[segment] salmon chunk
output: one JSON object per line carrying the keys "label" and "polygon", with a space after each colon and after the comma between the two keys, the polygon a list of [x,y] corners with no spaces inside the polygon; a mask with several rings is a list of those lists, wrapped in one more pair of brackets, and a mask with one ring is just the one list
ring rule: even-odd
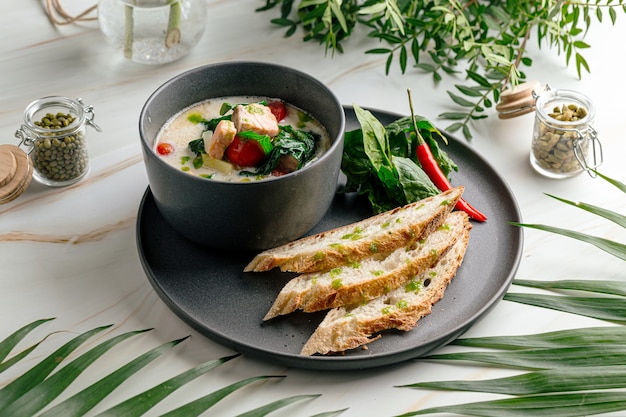
{"label": "salmon chunk", "polygon": [[239,105],[234,108],[232,115],[232,119],[238,131],[252,131],[258,134],[273,137],[277,135],[279,131],[278,123],[275,116],[267,106],[257,103],[251,103],[253,104]]}
{"label": "salmon chunk", "polygon": [[211,157],[217,159],[222,159],[226,149],[233,141],[237,133],[234,122],[227,120],[221,120],[217,125],[213,133],[209,138],[205,138],[205,152]]}

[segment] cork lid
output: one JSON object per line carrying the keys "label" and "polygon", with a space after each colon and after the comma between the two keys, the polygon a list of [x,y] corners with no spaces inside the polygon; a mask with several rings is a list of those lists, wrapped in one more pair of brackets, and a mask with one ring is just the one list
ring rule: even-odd
{"label": "cork lid", "polygon": [[535,98],[532,91],[539,92],[541,86],[539,81],[529,81],[518,85],[516,87],[505,90],[501,93],[499,102],[496,106],[496,110],[500,119],[508,119],[526,114],[535,111]]}
{"label": "cork lid", "polygon": [[30,184],[32,177],[33,168],[30,159],[26,153],[17,146],[8,144],[4,144],[0,146],[0,204],[8,203],[18,197]]}

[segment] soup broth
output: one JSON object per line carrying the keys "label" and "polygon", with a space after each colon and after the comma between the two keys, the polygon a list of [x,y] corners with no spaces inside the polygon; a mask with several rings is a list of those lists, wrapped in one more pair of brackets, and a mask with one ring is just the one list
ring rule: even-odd
{"label": "soup broth", "polygon": [[[303,159],[296,169],[300,169],[316,159],[330,147],[330,139],[324,127],[306,112],[280,100],[265,97],[245,96],[237,96],[211,99],[192,105],[176,114],[166,122],[159,132],[153,149],[167,163],[190,174],[218,181],[235,182],[262,180],[274,176],[283,175],[289,171],[275,169],[267,173],[259,173],[259,167],[240,166],[228,159],[229,151],[225,152],[223,157],[212,157],[209,151],[209,141],[215,141],[219,127],[214,134],[207,122],[233,114],[232,109],[220,115],[223,106],[232,107],[238,104],[261,103],[282,103],[284,117],[277,122],[281,131],[293,131],[304,132],[314,139],[314,148],[305,161]],[[270,144],[265,144],[262,149],[275,149],[279,140],[270,137]],[[218,140],[216,146],[220,146]],[[269,153],[265,156],[269,158]]]}

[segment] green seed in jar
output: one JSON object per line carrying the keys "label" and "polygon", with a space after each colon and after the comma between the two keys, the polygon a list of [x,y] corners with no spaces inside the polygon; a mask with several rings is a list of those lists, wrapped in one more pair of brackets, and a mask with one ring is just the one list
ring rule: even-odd
{"label": "green seed in jar", "polygon": [[34,141],[33,151],[31,155],[34,167],[39,175],[46,179],[59,182],[72,180],[84,174],[88,165],[88,155],[84,131],[82,127],[63,131],[62,129],[68,127],[75,121],[75,116],[59,112],[55,114],[48,113],[39,120],[34,122],[36,126],[50,130],[50,133],[42,133],[39,138]]}

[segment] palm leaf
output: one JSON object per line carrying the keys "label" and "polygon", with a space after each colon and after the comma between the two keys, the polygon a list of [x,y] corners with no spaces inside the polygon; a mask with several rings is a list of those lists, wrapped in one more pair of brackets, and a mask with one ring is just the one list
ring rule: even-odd
{"label": "palm leaf", "polygon": [[18,362],[25,357],[41,343],[41,341],[25,349],[8,360],[4,361],[19,342],[20,342],[32,331],[39,326],[49,321],[53,320],[53,318],[48,318],[35,321],[24,326],[16,331],[1,342],[0,343],[0,373],[1,373],[8,369],[14,364]]}
{"label": "palm leaf", "polygon": [[613,211],[609,210],[593,205],[580,202],[577,203],[566,199],[554,196],[555,195],[545,194],[557,200],[562,202],[582,209],[596,215],[607,219],[617,224],[622,227],[626,228],[626,216]]}
{"label": "palm leaf", "polygon": [[0,390],[0,415],[3,415],[6,408],[27,392],[39,384],[61,363],[63,358],[65,358],[92,336],[110,327],[110,325],[96,328],[88,331],[80,335],[69,341],[25,373]]}
{"label": "palm leaf", "polygon": [[626,303],[623,298],[615,297],[581,297],[559,296],[540,294],[530,294],[508,293],[502,299],[529,305],[561,311],[604,320],[619,322],[626,322]]}
{"label": "palm leaf", "polygon": [[[568,237],[591,244],[602,250],[623,260],[626,260],[626,245],[607,239],[575,231],[547,225],[537,224],[511,223],[511,224],[522,227],[538,229]],[[585,203],[575,203],[571,201],[548,194],[551,197],[556,199],[564,203],[575,206],[612,221],[622,227],[626,227],[626,216],[622,215],[618,213]],[[596,172],[596,174],[622,191],[626,192],[626,185],[616,180]]]}
{"label": "palm leaf", "polygon": [[256,376],[234,383],[200,398],[188,403],[161,416],[162,417],[192,417],[200,415],[228,395],[245,386],[257,381],[280,376]]}
{"label": "palm leaf", "polygon": [[[480,381],[443,381],[412,384],[407,387],[486,392],[513,395],[518,397],[497,400],[428,408],[398,416],[404,417],[436,413],[453,413],[485,417],[550,416],[586,416],[626,410],[626,393],[610,390],[626,388],[626,362],[622,356],[626,350],[626,329],[623,325],[565,330],[534,335],[486,337],[458,339],[452,344],[475,347],[507,350],[492,352],[466,352],[432,355],[428,359],[470,361],[541,370],[499,379]],[[607,295],[600,297],[579,297],[536,294],[506,293],[505,300],[621,323],[626,322],[626,311],[623,307],[626,287],[623,283],[608,281],[576,281],[572,280],[552,281],[514,280],[515,284],[539,289],[581,291]],[[551,232],[592,244],[622,260],[626,260],[626,245],[591,235],[544,225],[513,223],[519,226]],[[573,205],[625,227],[626,219],[623,215],[585,203],[576,203],[549,195],[562,202]],[[598,173],[601,177],[626,193],[626,185]]]}
{"label": "palm leaf", "polygon": [[626,297],[626,283],[624,282],[605,280],[566,280],[548,281],[528,280],[514,279],[513,284],[521,286],[552,290],[557,289],[582,291],[606,294]]}
{"label": "palm leaf", "polygon": [[598,172],[594,170],[595,175],[596,174],[600,177],[616,187],[622,191],[622,192],[626,193],[626,184],[611,178]]}
{"label": "palm leaf", "polygon": [[[98,333],[112,326],[108,325],[95,328],[78,335],[26,371],[0,390],[0,415],[15,417],[31,417],[48,405],[70,386],[82,374],[85,369],[95,362],[116,345],[133,336],[149,330],[140,330],[125,333],[103,341],[65,365],[64,359]],[[82,416],[98,404],[120,385],[161,355],[186,339],[186,337],[161,345],[135,358],[71,397],[46,410],[40,417],[61,416],[65,417]],[[112,416],[140,417],[166,397],[192,380],[239,355],[235,355],[209,361],[179,374],[98,414],[99,417]],[[237,382],[184,405],[170,412],[168,416],[179,415],[187,417],[201,414],[222,398],[249,384],[273,376],[256,376]],[[0,342],[0,354],[5,360],[17,345],[36,328],[51,319],[42,319],[25,325]],[[300,395],[278,400],[262,406],[241,415],[241,417],[260,417],[301,400],[315,398],[320,395]],[[11,365],[19,362],[53,333],[50,333],[40,341],[0,364],[7,370]],[[314,417],[335,417],[346,410],[338,410],[318,414]],[[62,368],[53,373],[60,364]]]}
{"label": "palm leaf", "polygon": [[571,230],[546,225],[536,224],[510,223],[513,225],[541,230],[572,238],[584,242],[589,243],[604,251],[621,259],[626,261],[626,245],[607,239]]}
{"label": "palm leaf", "polygon": [[621,326],[593,327],[562,330],[537,334],[514,336],[500,336],[465,338],[459,338],[450,344],[471,347],[507,349],[546,348],[553,348],[573,346],[604,345],[626,345],[626,328]]}
{"label": "palm leaf", "polygon": [[334,417],[338,416],[347,410],[348,409],[343,409],[339,410],[320,413],[313,416],[310,417]]}
{"label": "palm leaf", "polygon": [[418,383],[402,386],[406,387],[494,393],[519,396],[563,392],[599,390],[622,388],[626,388],[626,365],[614,366],[587,366],[581,367],[571,366],[555,369],[544,370],[526,373],[509,377],[487,380],[457,381],[442,381]]}
{"label": "palm leaf", "polygon": [[563,417],[571,417],[586,416],[626,410],[626,392],[589,392],[587,393],[574,393],[552,394],[537,396],[524,396],[499,400],[488,401],[446,406],[434,407],[404,414],[395,417],[408,417],[427,414],[440,413],[455,413],[465,415],[485,417],[552,417],[556,416]]}
{"label": "palm leaf", "polygon": [[177,345],[189,337],[186,337],[163,344],[145,353],[86,388],[42,414],[40,417],[66,417],[81,416],[90,410],[118,386],[139,370],[158,357],[164,352]]}
{"label": "palm leaf", "polygon": [[601,344],[552,348],[527,349],[511,351],[482,352],[464,352],[441,354],[435,354],[424,357],[424,359],[435,360],[448,360],[477,362],[528,369],[546,369],[561,368],[573,366],[600,366],[621,365],[626,363],[626,344],[614,345]]}
{"label": "palm leaf", "polygon": [[289,397],[279,400],[273,402],[250,411],[239,415],[236,417],[263,417],[272,412],[279,409],[289,405],[295,402],[304,400],[308,399],[312,399],[316,398],[320,396],[318,393],[314,395],[298,395]]}
{"label": "palm leaf", "polygon": [[27,392],[9,406],[3,410],[3,413],[14,417],[18,417],[22,416],[27,417],[31,416],[42,409],[60,395],[85,369],[113,347],[119,343],[135,335],[143,333],[149,330],[141,330],[125,333],[110,339],[98,345],[79,357]]}
{"label": "palm leaf", "polygon": [[41,319],[30,323],[17,330],[12,334],[0,342],[0,363],[5,363],[3,362],[18,343],[22,341],[29,333],[39,326],[49,321],[54,320],[52,317],[47,319]]}
{"label": "palm leaf", "polygon": [[142,415],[173,392],[192,380],[228,361],[239,356],[238,354],[209,361],[188,370],[159,384],[154,387],[135,396],[97,415],[97,417],[137,416]]}

